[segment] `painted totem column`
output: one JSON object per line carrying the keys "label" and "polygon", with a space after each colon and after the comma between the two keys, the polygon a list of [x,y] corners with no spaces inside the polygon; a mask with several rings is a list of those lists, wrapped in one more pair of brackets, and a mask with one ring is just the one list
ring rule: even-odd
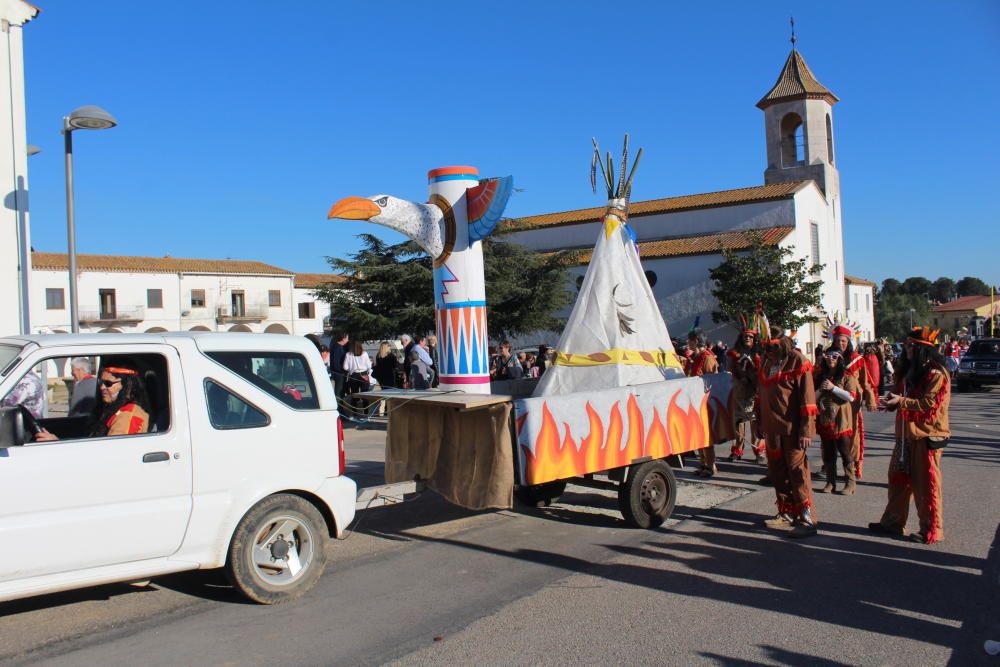
{"label": "painted totem column", "polygon": [[494,231],[512,191],[512,179],[508,177],[480,180],[475,167],[457,166],[431,170],[428,174],[429,201],[423,205],[383,194],[367,198],[351,197],[338,201],[330,210],[328,218],[367,220],[397,230],[415,241],[431,255],[434,268],[435,319],[438,336],[440,389],[489,394],[488,335],[482,247],[480,241]]}

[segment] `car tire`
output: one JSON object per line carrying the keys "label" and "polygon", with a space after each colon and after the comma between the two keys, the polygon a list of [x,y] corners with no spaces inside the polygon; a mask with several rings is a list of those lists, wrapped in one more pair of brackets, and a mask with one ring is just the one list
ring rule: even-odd
{"label": "car tire", "polygon": [[662,524],[671,515],[676,503],[678,486],[671,467],[664,460],[654,460],[630,467],[625,481],[619,485],[619,508],[627,524],[638,528],[654,528]]}
{"label": "car tire", "polygon": [[328,536],[326,522],[316,507],[304,499],[290,494],[277,494],[263,499],[248,511],[237,525],[230,543],[226,566],[226,574],[233,586],[249,599],[260,604],[277,604],[297,598],[313,587],[321,576],[325,567]]}

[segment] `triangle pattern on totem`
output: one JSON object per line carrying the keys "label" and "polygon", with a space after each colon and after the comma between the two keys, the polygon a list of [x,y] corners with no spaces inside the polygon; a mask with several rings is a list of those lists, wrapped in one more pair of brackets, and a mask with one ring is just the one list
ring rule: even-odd
{"label": "triangle pattern on totem", "polygon": [[537,397],[614,388],[656,382],[683,376],[667,327],[642,268],[635,243],[625,223],[627,200],[614,198],[609,204],[598,239],[572,311],[558,343],[553,361],[540,380],[532,396]]}

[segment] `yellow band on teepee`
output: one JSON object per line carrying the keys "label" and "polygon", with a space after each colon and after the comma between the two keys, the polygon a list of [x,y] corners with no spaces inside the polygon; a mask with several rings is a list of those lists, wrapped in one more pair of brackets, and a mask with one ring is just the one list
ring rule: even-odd
{"label": "yellow band on teepee", "polygon": [[628,365],[682,368],[679,359],[675,353],[662,350],[645,351],[618,349],[614,349],[588,354],[580,354],[557,352],[552,362],[553,365],[558,365],[574,367],[582,367],[618,364]]}

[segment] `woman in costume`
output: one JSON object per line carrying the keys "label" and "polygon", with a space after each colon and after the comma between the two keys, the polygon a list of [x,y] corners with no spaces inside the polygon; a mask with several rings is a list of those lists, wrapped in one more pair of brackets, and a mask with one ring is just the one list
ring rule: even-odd
{"label": "woman in costume", "polygon": [[[714,354],[708,348],[707,337],[697,329],[693,329],[688,336],[687,346],[691,354],[685,366],[685,374],[691,377],[697,377],[707,374],[719,372],[719,364]],[[698,450],[702,467],[695,473],[702,477],[712,477],[717,472],[716,459],[714,444],[710,444],[705,448]]]}
{"label": "woman in costume", "polygon": [[[846,373],[843,356],[838,350],[832,349],[824,353],[822,365],[816,377],[817,408],[817,431],[821,439],[823,464],[826,471],[826,484],[822,490],[823,494],[836,492],[842,495],[854,495],[856,487],[855,469],[851,451],[853,431],[853,415],[852,406],[859,391],[859,385],[855,377]],[[840,492],[836,491],[836,474],[838,453],[841,458],[847,482]]]}
{"label": "woman in costume", "polygon": [[862,405],[870,411],[875,409],[876,405],[874,390],[870,381],[864,357],[856,352],[852,343],[857,327],[856,323],[828,318],[824,336],[832,340],[830,349],[838,350],[844,358],[845,373],[854,377],[858,382],[860,391],[852,405],[853,422],[852,427],[852,458],[854,462],[856,480],[862,479],[864,452],[864,423]]}
{"label": "woman in costume", "polygon": [[[101,401],[89,433],[90,437],[100,437],[148,433],[150,418],[150,405],[144,383],[135,365],[126,360],[113,360],[100,371],[98,384]],[[49,441],[58,440],[57,436],[43,428],[35,437],[35,441]]]}
{"label": "woman in costume", "polygon": [[769,475],[773,482],[776,494],[777,516],[764,523],[769,528],[788,531],[790,537],[805,537],[817,534],[817,527],[807,453],[807,449],[815,432],[815,417],[817,413],[811,362],[794,348],[794,342],[778,327],[772,327],[769,340],[764,345],[764,355],[759,373],[761,429],[765,435]]}
{"label": "woman in costume", "polygon": [[760,364],[760,355],[758,341],[758,332],[741,316],[741,331],[732,348],[726,353],[728,370],[733,375],[733,416],[737,437],[731,449],[730,462],[742,460],[745,440],[750,439],[752,450],[759,464],[765,463],[763,441],[759,434],[759,427],[757,415],[757,375]]}
{"label": "woman in costume", "polygon": [[871,531],[882,534],[905,535],[910,501],[912,496],[919,518],[919,531],[910,536],[911,541],[932,544],[943,539],[942,477],[940,463],[942,450],[950,438],[949,415],[951,377],[945,368],[945,361],[935,348],[938,331],[932,331],[927,327],[915,327],[907,336],[896,374],[896,392],[887,394],[881,401],[885,409],[896,412],[895,428],[896,440],[889,467],[888,501],[880,521],[868,524]]}

